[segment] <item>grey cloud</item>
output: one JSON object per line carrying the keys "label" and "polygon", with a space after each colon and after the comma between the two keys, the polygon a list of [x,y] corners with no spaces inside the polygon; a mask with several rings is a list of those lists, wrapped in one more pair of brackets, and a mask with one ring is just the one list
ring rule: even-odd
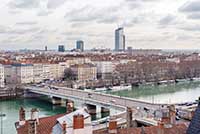
{"label": "grey cloud", "polygon": [[96,12],[92,10],[96,10],[88,6],[84,6],[84,7],[76,9],[74,9],[70,11],[65,14],[65,18],[72,22],[84,22],[96,20],[98,17],[99,14],[100,16],[100,13],[94,13]]}
{"label": "grey cloud", "polygon": [[192,0],[194,1],[189,1],[184,4],[184,5],[179,8],[179,11],[186,14],[187,18],[190,19],[194,19],[195,20],[200,19],[200,1],[198,0]]}
{"label": "grey cloud", "polygon": [[0,34],[1,34],[15,35],[16,33],[16,35],[27,34],[39,31],[41,29],[37,27],[22,29],[13,29],[9,27],[6,27],[0,26]]}
{"label": "grey cloud", "polygon": [[187,18],[196,20],[199,19],[200,19],[200,13],[191,13],[193,14],[189,14],[187,17]]}
{"label": "grey cloud", "polygon": [[9,7],[12,8],[19,8],[23,9],[38,8],[40,5],[40,0],[11,0],[8,4]]}
{"label": "grey cloud", "polygon": [[33,38],[33,40],[38,41],[46,39],[45,38],[45,36],[43,35],[35,35]]}
{"label": "grey cloud", "polygon": [[[23,36],[18,36],[20,35],[16,36],[10,35],[12,36],[8,36],[8,37],[1,40],[0,43],[2,43],[1,46],[5,45],[5,49],[9,49],[8,48],[12,49],[16,47],[17,49],[16,44],[17,42],[20,43],[18,42],[23,43],[23,38],[24,40]],[[11,45],[13,46],[10,46]]]}
{"label": "grey cloud", "polygon": [[46,29],[40,29],[38,33],[39,34],[44,34],[51,33],[55,33],[59,30],[57,29],[48,29],[44,28]]}
{"label": "grey cloud", "polygon": [[161,25],[169,25],[177,23],[176,22],[176,16],[172,15],[168,15],[164,17],[159,21],[160,26]]}
{"label": "grey cloud", "polygon": [[86,26],[87,24],[87,22],[73,22],[71,25],[72,28],[76,28],[81,26],[82,27]]}
{"label": "grey cloud", "polygon": [[11,10],[10,9],[9,14],[15,15],[18,14],[22,13],[20,12],[22,11]]}
{"label": "grey cloud", "polygon": [[16,25],[22,25],[20,26],[29,25],[27,26],[32,25],[36,25],[38,23],[35,21],[27,21],[25,22],[17,22]]}
{"label": "grey cloud", "polygon": [[9,37],[9,38],[2,40],[1,43],[7,43],[5,44],[9,43],[7,44],[15,43],[21,41],[21,40],[15,37]]}
{"label": "grey cloud", "polygon": [[176,40],[181,40],[179,41],[187,40],[194,39],[194,37],[189,35],[183,35],[185,34],[181,35],[178,35],[176,38]]}
{"label": "grey cloud", "polygon": [[110,23],[118,22],[119,18],[117,15],[112,15],[114,16],[108,15],[109,16],[104,16],[104,17],[96,21],[99,23],[112,24]]}
{"label": "grey cloud", "polygon": [[146,22],[145,17],[145,15],[140,14],[140,15],[134,17],[124,21],[122,25],[122,26],[127,27],[132,27],[136,24],[140,24],[144,22],[145,20]]}
{"label": "grey cloud", "polygon": [[142,5],[141,1],[139,0],[126,0],[126,1],[128,5],[129,9],[136,9],[141,7]]}
{"label": "grey cloud", "polygon": [[47,8],[52,9],[54,9],[64,4],[67,0],[48,0],[47,7]]}
{"label": "grey cloud", "polygon": [[37,27],[33,27],[35,28],[21,29],[14,29],[7,32],[10,34],[26,34],[36,32],[41,29]]}
{"label": "grey cloud", "polygon": [[107,8],[107,7],[99,9],[96,9],[88,6],[84,6],[86,7],[83,7],[79,9],[75,9],[71,11],[66,13],[65,15],[65,19],[66,19],[71,22],[76,23],[92,21],[99,23],[105,23],[105,24],[117,22],[119,18],[118,17],[118,13],[117,15],[118,8],[116,7],[111,7]]}
{"label": "grey cloud", "polygon": [[157,2],[161,0],[125,0],[125,1],[128,5],[130,9],[137,9],[143,6],[143,4]]}
{"label": "grey cloud", "polygon": [[189,1],[184,4],[184,5],[179,8],[179,11],[184,12],[199,12],[200,10],[200,1],[198,0],[192,0],[194,1]]}
{"label": "grey cloud", "polygon": [[186,31],[199,32],[200,32],[200,25],[196,25],[198,24],[194,25],[190,25],[182,26],[179,28]]}
{"label": "grey cloud", "polygon": [[161,0],[159,0],[126,0],[126,2],[157,2]]}
{"label": "grey cloud", "polygon": [[40,17],[44,16],[48,16],[50,14],[54,12],[50,11],[40,10],[37,14],[37,16],[42,16]]}
{"label": "grey cloud", "polygon": [[2,26],[0,26],[0,34],[3,34],[7,32],[8,27]]}
{"label": "grey cloud", "polygon": [[147,2],[157,2],[161,0],[142,0],[140,1]]}

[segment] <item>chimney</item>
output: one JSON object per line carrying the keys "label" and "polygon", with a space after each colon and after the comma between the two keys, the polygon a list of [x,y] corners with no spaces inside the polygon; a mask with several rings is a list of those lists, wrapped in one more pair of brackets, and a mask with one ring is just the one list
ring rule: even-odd
{"label": "chimney", "polygon": [[21,126],[25,124],[25,111],[23,107],[21,107],[19,111],[19,125]]}
{"label": "chimney", "polygon": [[32,108],[31,113],[31,120],[36,120],[38,126],[39,124],[39,112],[37,108]]}
{"label": "chimney", "polygon": [[160,111],[162,112],[162,116],[161,119],[162,123],[166,124],[170,124],[170,120],[169,109],[168,108],[164,108]]}
{"label": "chimney", "polygon": [[162,120],[158,122],[158,129],[157,130],[158,134],[164,134],[164,130],[165,126],[164,127],[165,124]]}
{"label": "chimney", "polygon": [[158,129],[158,134],[164,134],[164,130],[170,128],[174,127],[173,126],[173,123],[175,123],[174,119],[175,120],[176,113],[175,106],[168,106],[167,108],[163,108],[162,111],[162,115],[161,119],[158,123],[158,127],[157,131]]}
{"label": "chimney", "polygon": [[74,105],[73,101],[68,101],[70,100],[66,101],[66,113],[70,113],[74,111]]}
{"label": "chimney", "polygon": [[37,121],[35,120],[29,120],[28,123],[28,134],[37,134]]}
{"label": "chimney", "polygon": [[117,121],[115,119],[111,119],[110,117],[109,126],[109,131],[108,129],[109,134],[117,134]]}
{"label": "chimney", "polygon": [[145,127],[143,125],[141,128],[141,134],[146,134],[145,129]]}
{"label": "chimney", "polygon": [[63,134],[67,134],[67,125],[65,121],[63,121],[62,126]]}
{"label": "chimney", "polygon": [[73,129],[83,129],[84,127],[84,116],[80,114],[76,115],[74,115],[73,118]]}
{"label": "chimney", "polygon": [[170,124],[172,125],[176,124],[176,110],[175,105],[170,105],[169,107],[168,105],[169,111]]}
{"label": "chimney", "polygon": [[127,107],[127,128],[129,128],[133,126],[132,119],[132,109],[129,107]]}

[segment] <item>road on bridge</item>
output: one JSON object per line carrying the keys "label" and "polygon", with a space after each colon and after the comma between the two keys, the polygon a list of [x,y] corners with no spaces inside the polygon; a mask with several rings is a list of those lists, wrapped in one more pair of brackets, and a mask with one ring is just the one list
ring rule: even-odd
{"label": "road on bridge", "polygon": [[164,105],[168,105],[166,104],[156,104],[145,102],[130,98],[107,94],[94,92],[86,91],[75,89],[63,87],[55,87],[51,89],[52,88],[45,88],[33,86],[24,86],[23,89],[28,89],[29,91],[41,94],[56,96],[65,97],[72,97],[83,100],[84,101],[95,102],[101,103],[105,105],[116,105],[124,107],[128,107],[136,109],[141,109],[145,108],[150,109],[157,109]]}

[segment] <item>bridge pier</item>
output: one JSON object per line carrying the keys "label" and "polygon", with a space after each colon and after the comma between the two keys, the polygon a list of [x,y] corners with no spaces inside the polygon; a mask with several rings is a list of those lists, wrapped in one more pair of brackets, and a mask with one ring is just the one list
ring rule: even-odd
{"label": "bridge pier", "polygon": [[62,99],[57,97],[52,97],[51,100],[52,104],[55,105],[61,105],[62,103]]}
{"label": "bridge pier", "polygon": [[101,118],[103,118],[110,115],[110,110],[108,108],[102,107],[101,108]]}
{"label": "bridge pier", "polygon": [[107,108],[103,107],[101,107],[101,113],[107,113],[111,111]]}
{"label": "bridge pier", "polygon": [[96,114],[97,106],[89,104],[86,104],[86,106],[88,110],[89,114],[94,115]]}
{"label": "bridge pier", "polygon": [[70,113],[74,111],[74,102],[71,100],[66,100],[66,113]]}

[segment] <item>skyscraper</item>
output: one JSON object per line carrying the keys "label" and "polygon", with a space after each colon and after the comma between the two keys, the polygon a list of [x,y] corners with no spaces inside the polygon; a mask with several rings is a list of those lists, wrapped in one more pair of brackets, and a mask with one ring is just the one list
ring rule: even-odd
{"label": "skyscraper", "polygon": [[46,45],[45,47],[45,51],[48,51],[48,49]]}
{"label": "skyscraper", "polygon": [[82,40],[78,40],[76,43],[76,49],[78,49],[82,51],[84,51],[84,42]]}
{"label": "skyscraper", "polygon": [[115,30],[115,51],[125,51],[125,38],[124,31],[123,27],[121,27]]}
{"label": "skyscraper", "polygon": [[65,46],[63,45],[59,45],[58,48],[59,53],[60,52],[64,52],[65,50]]}

